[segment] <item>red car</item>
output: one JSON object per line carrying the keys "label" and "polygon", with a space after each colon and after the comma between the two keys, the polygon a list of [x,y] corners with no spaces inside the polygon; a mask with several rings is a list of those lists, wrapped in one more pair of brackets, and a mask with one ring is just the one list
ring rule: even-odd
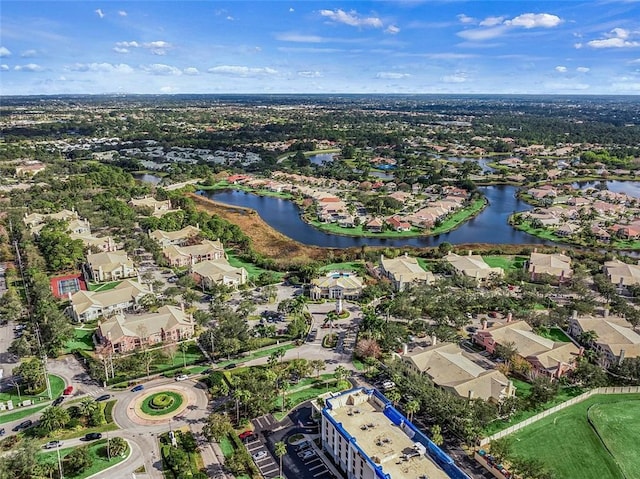
{"label": "red car", "polygon": [[253,432],[249,430],[240,433],[238,437],[241,439],[244,439],[251,435]]}
{"label": "red car", "polygon": [[64,389],[63,394],[65,396],[67,396],[72,394],[73,390],[73,386],[68,386]]}

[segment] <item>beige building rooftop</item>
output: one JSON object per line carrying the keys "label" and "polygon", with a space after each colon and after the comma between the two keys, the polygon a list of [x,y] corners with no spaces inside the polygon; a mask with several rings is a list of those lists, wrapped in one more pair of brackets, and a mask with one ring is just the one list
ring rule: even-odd
{"label": "beige building rooftop", "polygon": [[415,447],[415,442],[399,427],[394,425],[384,414],[382,408],[374,398],[370,398],[365,392],[350,394],[342,407],[335,407],[336,397],[332,399],[334,407],[329,413],[341,424],[348,433],[356,439],[356,443],[374,463],[381,465],[384,472],[388,474],[393,478],[418,478],[424,475],[430,479],[449,479],[448,475],[425,454],[423,445],[421,451]]}

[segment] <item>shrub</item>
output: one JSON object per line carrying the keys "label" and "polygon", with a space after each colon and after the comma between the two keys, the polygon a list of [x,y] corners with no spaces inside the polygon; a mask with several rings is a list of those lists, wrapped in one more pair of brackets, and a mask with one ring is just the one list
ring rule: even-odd
{"label": "shrub", "polygon": [[172,397],[166,394],[158,394],[157,396],[153,397],[149,403],[149,406],[154,409],[165,409],[171,406],[174,400]]}

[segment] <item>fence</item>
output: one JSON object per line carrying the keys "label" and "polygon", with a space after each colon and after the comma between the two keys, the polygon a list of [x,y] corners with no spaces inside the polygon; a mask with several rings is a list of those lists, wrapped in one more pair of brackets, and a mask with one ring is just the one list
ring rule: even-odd
{"label": "fence", "polygon": [[562,403],[529,418],[521,422],[480,440],[478,445],[484,446],[494,440],[504,437],[525,427],[556,412],[583,401],[594,395],[603,394],[623,394],[640,393],[640,386],[627,386],[625,387],[602,387],[593,389]]}

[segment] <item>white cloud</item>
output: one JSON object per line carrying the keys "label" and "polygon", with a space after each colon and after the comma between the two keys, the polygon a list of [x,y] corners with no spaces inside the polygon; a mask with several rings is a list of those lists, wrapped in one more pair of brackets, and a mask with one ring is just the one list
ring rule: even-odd
{"label": "white cloud", "polygon": [[120,47],[114,47],[113,50],[114,52],[122,54],[126,54],[129,53],[129,49]]}
{"label": "white cloud", "polygon": [[147,49],[151,51],[152,54],[157,55],[166,55],[167,49],[172,48],[172,44],[165,41],[154,41],[152,42],[148,42],[143,44],[142,46]]}
{"label": "white cloud", "polygon": [[315,35],[306,35],[294,33],[282,33],[276,35],[276,39],[282,41],[294,42],[303,43],[320,43],[324,41],[323,37]]}
{"label": "white cloud", "polygon": [[193,76],[201,74],[200,73],[200,72],[197,68],[193,67],[188,67],[183,70],[184,74],[187,75]]}
{"label": "white cloud", "polygon": [[457,15],[457,19],[458,19],[460,23],[467,24],[471,24],[476,22],[476,19],[465,14],[461,14]]}
{"label": "white cloud", "polygon": [[604,35],[605,38],[594,40],[587,42],[587,45],[593,48],[623,48],[636,47],[640,46],[640,42],[632,40],[630,40],[631,32],[622,28],[615,28]]}
{"label": "white cloud", "polygon": [[231,21],[235,20],[234,19],[234,17],[229,15],[229,16],[226,17],[226,20]]}
{"label": "white cloud", "polygon": [[339,9],[335,10],[320,10],[320,16],[326,17],[335,22],[358,27],[365,27],[382,28],[383,24],[381,19],[377,17],[364,17],[359,15],[354,9],[349,12]]}
{"label": "white cloud", "polygon": [[467,81],[467,75],[464,73],[454,73],[456,74],[446,75],[441,78],[441,80],[445,83],[463,83]]}
{"label": "white cloud", "polygon": [[407,73],[391,72],[381,72],[377,73],[376,78],[381,79],[402,79],[411,77],[411,75]]}
{"label": "white cloud", "polygon": [[640,82],[615,82],[610,85],[613,91],[620,92],[640,92]]}
{"label": "white cloud", "polygon": [[119,10],[121,11],[118,11],[118,15],[122,17],[125,17],[129,14],[125,11],[123,10]]}
{"label": "white cloud", "polygon": [[105,62],[99,63],[95,62],[93,63],[77,63],[70,65],[66,66],[65,69],[70,71],[85,72],[98,72],[109,73],[113,72],[122,73],[131,73],[135,70],[127,64],[113,64]]}
{"label": "white cloud", "polygon": [[385,30],[385,32],[390,34],[394,35],[400,32],[400,28],[394,25],[389,25]]}
{"label": "white cloud", "polygon": [[123,42],[118,42],[116,43],[116,47],[125,48],[137,48],[141,46],[138,42],[134,41],[129,42],[125,41]]}
{"label": "white cloud", "polygon": [[584,91],[590,88],[589,84],[580,83],[565,81],[567,82],[548,82],[544,84],[544,88],[547,90],[559,92],[570,91]]}
{"label": "white cloud", "polygon": [[297,75],[304,78],[317,78],[322,77],[322,73],[318,71],[299,71],[298,70]]}
{"label": "white cloud", "polygon": [[558,26],[562,21],[558,16],[546,13],[537,14],[531,13],[526,13],[504,22],[506,25],[522,27],[526,29],[535,28],[550,28]]}
{"label": "white cloud", "polygon": [[292,8],[289,8],[289,12],[291,13],[295,11],[294,8],[290,7]]}
{"label": "white cloud", "polygon": [[577,67],[576,70],[577,72],[582,73],[586,73],[590,71],[590,68],[586,67]]}
{"label": "white cloud", "polygon": [[170,65],[155,63],[157,64],[143,65],[141,67],[142,70],[148,73],[156,75],[170,75],[177,76],[182,75],[182,71],[178,68]]}
{"label": "white cloud", "polygon": [[10,69],[8,65],[6,64],[1,64],[0,67],[0,71],[8,71]]}
{"label": "white cloud", "polygon": [[20,56],[23,58],[31,58],[37,56],[37,50],[33,49],[29,49],[31,50],[22,51]]}
{"label": "white cloud", "polygon": [[486,18],[479,23],[480,26],[489,27],[491,27],[502,24],[504,20],[504,16],[491,16]]}
{"label": "white cloud", "polygon": [[3,46],[0,46],[0,57],[4,57],[9,56],[12,54],[10,50]]}
{"label": "white cloud", "polygon": [[258,76],[273,75],[277,73],[277,70],[267,67],[253,67],[229,65],[222,65],[207,69],[208,73],[244,77],[253,77]]}
{"label": "white cloud", "polygon": [[23,65],[16,65],[14,68],[15,71],[36,72],[44,71],[43,67],[37,64],[31,63]]}
{"label": "white cloud", "polygon": [[560,73],[566,73],[567,71],[567,67],[565,66],[556,66],[554,70]]}
{"label": "white cloud", "polygon": [[530,13],[526,13],[510,19],[504,19],[504,17],[486,17],[479,25],[484,28],[478,28],[463,30],[457,33],[457,35],[468,40],[477,41],[481,41],[498,37],[508,33],[510,30],[518,28],[530,29],[535,28],[550,28],[555,27],[562,23],[562,19],[558,16],[546,13],[536,14]]}
{"label": "white cloud", "polygon": [[176,87],[167,85],[168,86],[163,86],[160,88],[160,92],[163,93],[168,94],[176,92],[180,90]]}
{"label": "white cloud", "polygon": [[101,10],[103,9],[96,9],[95,12],[100,18],[104,18],[105,17],[105,13]]}
{"label": "white cloud", "polygon": [[583,46],[583,44],[579,42],[577,43],[575,43],[574,46],[576,49],[581,49]]}

